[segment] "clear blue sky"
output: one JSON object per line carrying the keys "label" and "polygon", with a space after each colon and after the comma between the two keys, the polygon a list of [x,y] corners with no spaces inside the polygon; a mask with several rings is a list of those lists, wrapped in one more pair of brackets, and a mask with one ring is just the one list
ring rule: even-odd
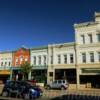
{"label": "clear blue sky", "polygon": [[73,25],[74,23],[78,23],[86,21],[90,21],[93,20],[94,14],[95,11],[100,12],[100,1],[98,0],[0,0],[0,51],[13,50],[22,46],[23,45],[30,47],[41,46],[53,43],[73,42],[74,40],[74,30]]}

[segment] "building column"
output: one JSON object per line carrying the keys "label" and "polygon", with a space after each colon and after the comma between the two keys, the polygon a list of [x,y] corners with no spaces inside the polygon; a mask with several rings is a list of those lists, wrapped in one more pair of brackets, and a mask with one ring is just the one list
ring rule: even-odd
{"label": "building column", "polygon": [[28,75],[28,80],[31,80],[32,79],[31,75],[31,71]]}
{"label": "building column", "polygon": [[79,71],[80,71],[77,67],[76,71],[77,75],[76,73],[77,78],[76,76],[77,83],[77,87],[76,85],[77,91],[80,87],[80,76]]}
{"label": "building column", "polygon": [[55,79],[55,68],[53,71],[53,82]]}

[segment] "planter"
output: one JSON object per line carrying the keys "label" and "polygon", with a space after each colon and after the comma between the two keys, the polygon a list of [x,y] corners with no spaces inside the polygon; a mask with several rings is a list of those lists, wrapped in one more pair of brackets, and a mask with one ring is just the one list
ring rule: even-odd
{"label": "planter", "polygon": [[44,87],[44,83],[36,83],[36,85],[43,87]]}

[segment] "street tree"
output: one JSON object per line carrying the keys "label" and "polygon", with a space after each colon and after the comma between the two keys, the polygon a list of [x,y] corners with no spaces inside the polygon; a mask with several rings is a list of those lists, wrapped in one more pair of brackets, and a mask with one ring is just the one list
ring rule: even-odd
{"label": "street tree", "polygon": [[21,71],[21,72],[23,75],[23,80],[27,80],[28,79],[28,75],[31,71],[32,70],[32,66],[27,62],[24,63],[20,65]]}

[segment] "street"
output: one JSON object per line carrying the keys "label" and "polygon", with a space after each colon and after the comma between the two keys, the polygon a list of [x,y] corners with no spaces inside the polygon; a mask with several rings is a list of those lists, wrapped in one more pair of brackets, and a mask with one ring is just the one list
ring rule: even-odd
{"label": "street", "polygon": [[[58,98],[65,96],[66,97],[68,95],[76,95],[77,96],[78,95],[83,96],[81,95],[85,96],[84,95],[88,97],[89,96],[94,96],[94,97],[98,96],[99,98],[100,94],[100,90],[98,89],[96,90],[44,90],[43,95],[43,96],[35,100],[53,100],[55,98],[60,97]],[[24,100],[19,98],[18,98],[4,97],[0,96],[0,100]],[[62,100],[64,99],[59,99]],[[57,98],[56,100],[58,100]],[[96,99],[95,98],[95,100],[96,100]],[[99,100],[99,99],[98,98],[98,100]]]}

